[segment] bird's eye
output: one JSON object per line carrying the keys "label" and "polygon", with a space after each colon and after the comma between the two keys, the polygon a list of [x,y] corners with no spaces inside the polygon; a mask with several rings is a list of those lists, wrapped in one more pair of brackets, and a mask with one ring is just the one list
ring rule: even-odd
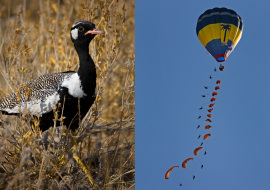
{"label": "bird's eye", "polygon": [[84,31],[84,28],[81,26],[79,26],[78,29],[81,33],[82,32]]}

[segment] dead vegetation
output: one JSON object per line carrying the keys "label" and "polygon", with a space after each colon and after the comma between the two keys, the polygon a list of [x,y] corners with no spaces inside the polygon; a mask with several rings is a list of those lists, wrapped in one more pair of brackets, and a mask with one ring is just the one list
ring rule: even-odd
{"label": "dead vegetation", "polygon": [[[135,88],[134,84],[135,64],[135,0],[36,0],[0,0],[1,4],[0,11],[0,82],[1,97],[21,89],[23,85],[32,79],[44,74],[78,69],[78,57],[69,36],[71,25],[80,20],[88,20],[96,24],[96,28],[105,31],[106,35],[96,37],[90,44],[90,53],[96,65],[98,77],[97,81],[98,87],[98,97],[80,126],[75,133],[71,133],[65,126],[50,128],[47,132],[41,133],[37,127],[30,125],[31,116],[22,112],[21,117],[11,116],[1,116],[0,137],[0,189],[114,189],[135,189]],[[59,120],[64,119],[60,116],[55,117]]]}

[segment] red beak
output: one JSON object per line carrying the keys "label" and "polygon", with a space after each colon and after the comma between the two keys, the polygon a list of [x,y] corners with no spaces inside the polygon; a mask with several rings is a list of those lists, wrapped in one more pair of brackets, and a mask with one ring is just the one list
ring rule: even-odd
{"label": "red beak", "polygon": [[105,32],[100,30],[94,29],[95,30],[90,30],[85,33],[85,35],[90,34],[105,34]]}

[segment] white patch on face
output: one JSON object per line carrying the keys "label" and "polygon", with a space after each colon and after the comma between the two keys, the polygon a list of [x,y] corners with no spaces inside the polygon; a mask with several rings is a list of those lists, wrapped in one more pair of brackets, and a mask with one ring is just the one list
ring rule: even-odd
{"label": "white patch on face", "polygon": [[81,82],[79,77],[77,73],[75,73],[71,75],[64,78],[64,80],[61,86],[64,87],[66,87],[68,89],[68,93],[72,96],[77,98],[81,98],[86,95],[83,91],[81,86]]}
{"label": "white patch on face", "polygon": [[76,40],[78,37],[78,29],[76,28],[72,30],[71,31],[71,35],[74,40]]}
{"label": "white patch on face", "polygon": [[33,115],[40,115],[49,112],[53,109],[53,107],[57,105],[57,104],[60,99],[59,95],[56,91],[55,93],[47,97],[37,100],[33,100],[21,103],[21,104],[14,107],[15,108],[9,109],[10,108],[3,110],[9,113],[17,113],[26,111],[27,112]]}

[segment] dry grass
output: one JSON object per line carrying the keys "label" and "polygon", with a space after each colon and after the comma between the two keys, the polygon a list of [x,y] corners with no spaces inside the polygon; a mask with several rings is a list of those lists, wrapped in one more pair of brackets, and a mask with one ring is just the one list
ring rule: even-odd
{"label": "dry grass", "polygon": [[90,52],[97,68],[98,98],[75,133],[71,133],[65,126],[50,128],[47,132],[41,133],[37,127],[29,125],[31,117],[23,112],[21,117],[11,116],[1,116],[0,137],[0,189],[114,189],[135,189],[135,105],[134,67],[135,59],[135,0],[16,0],[0,0],[1,4],[0,11],[0,84],[1,96],[18,91],[25,82],[44,74],[78,69],[78,57],[69,36],[71,25],[80,20],[88,20],[96,24],[96,28],[106,31],[106,35],[96,37],[90,44]]}

